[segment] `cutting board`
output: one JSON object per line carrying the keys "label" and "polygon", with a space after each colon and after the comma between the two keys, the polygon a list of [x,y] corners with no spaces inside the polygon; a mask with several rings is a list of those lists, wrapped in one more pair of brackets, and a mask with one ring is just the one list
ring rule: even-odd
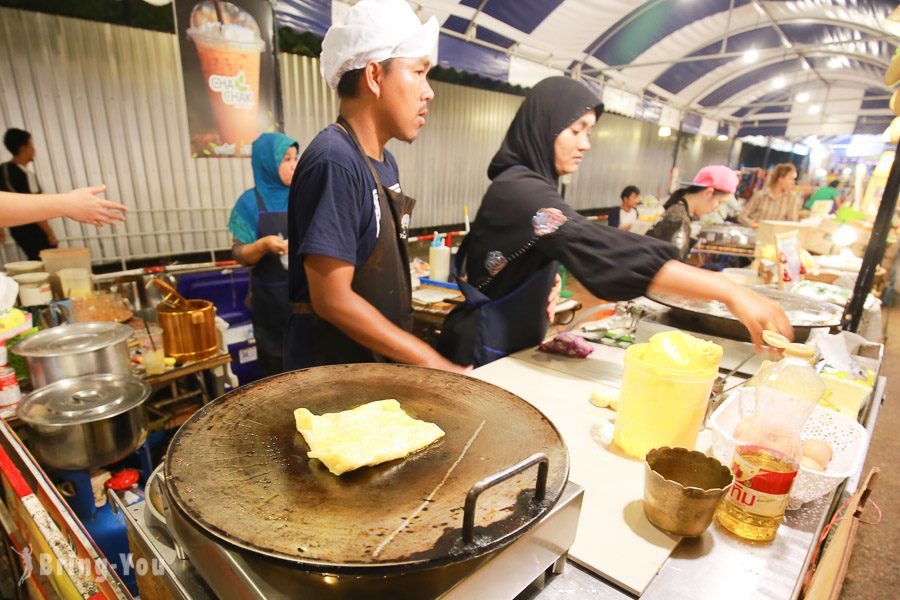
{"label": "cutting board", "polygon": [[570,558],[592,571],[637,595],[644,591],[680,540],[655,528],[644,516],[642,505],[644,473],[644,462],[629,459],[606,448],[599,439],[601,424],[613,412],[592,406],[588,400],[600,381],[608,387],[619,387],[622,366],[615,353],[597,352],[586,360],[535,356],[527,351],[515,357],[507,357],[475,370],[472,376],[504,388],[520,396],[544,413],[559,430],[570,453],[570,480],[584,487],[585,495],[575,542],[570,551]]}

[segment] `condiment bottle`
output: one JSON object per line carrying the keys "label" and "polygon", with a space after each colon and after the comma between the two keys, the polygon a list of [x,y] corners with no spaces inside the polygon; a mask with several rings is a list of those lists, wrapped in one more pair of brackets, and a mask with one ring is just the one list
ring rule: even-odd
{"label": "condiment bottle", "polygon": [[450,248],[444,244],[444,236],[436,231],[429,251],[429,257],[430,271],[429,278],[435,281],[448,281],[450,269],[450,259],[451,255]]}
{"label": "condiment bottle", "polygon": [[790,489],[797,474],[802,456],[801,431],[813,409],[826,392],[826,388],[810,363],[814,356],[812,348],[801,344],[789,344],[784,350],[784,358],[757,373],[756,409],[748,429],[739,437],[731,467],[734,474],[734,484],[718,509],[717,520],[720,525],[737,536],[754,541],[768,541],[773,539],[782,520],[788,503]]}

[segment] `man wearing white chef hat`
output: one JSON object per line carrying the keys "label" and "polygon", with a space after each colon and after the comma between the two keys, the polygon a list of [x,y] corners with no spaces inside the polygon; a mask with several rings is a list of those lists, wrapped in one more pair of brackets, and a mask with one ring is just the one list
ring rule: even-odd
{"label": "man wearing white chef hat", "polygon": [[411,290],[407,251],[407,231],[414,200],[402,194],[396,160],[383,146],[393,138],[412,143],[425,121],[427,106],[435,94],[426,79],[437,44],[438,26],[434,16],[423,24],[404,0],[361,0],[328,30],[322,44],[321,71],[329,86],[337,90],[340,100],[338,121],[320,132],[304,151],[294,175],[289,198],[289,283],[293,312],[286,333],[284,359],[288,370],[315,365],[370,362],[399,362],[462,372],[467,368],[454,365],[410,333],[412,326]]}

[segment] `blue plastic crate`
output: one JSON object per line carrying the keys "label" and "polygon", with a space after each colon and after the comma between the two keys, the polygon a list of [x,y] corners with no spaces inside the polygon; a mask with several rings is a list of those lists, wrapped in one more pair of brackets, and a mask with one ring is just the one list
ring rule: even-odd
{"label": "blue plastic crate", "polygon": [[245,300],[249,287],[249,269],[230,269],[225,272],[220,271],[186,274],[178,278],[177,289],[180,294],[188,299],[202,299],[215,303],[217,314],[230,324],[242,323],[251,319],[250,311],[245,304]]}

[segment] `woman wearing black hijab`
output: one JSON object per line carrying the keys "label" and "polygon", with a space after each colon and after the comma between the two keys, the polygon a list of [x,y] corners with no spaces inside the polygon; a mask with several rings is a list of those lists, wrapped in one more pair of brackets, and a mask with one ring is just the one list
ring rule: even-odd
{"label": "woman wearing black hijab", "polygon": [[492,181],[455,263],[460,268],[465,262],[466,280],[460,284],[468,299],[447,318],[437,349],[452,362],[479,366],[542,341],[548,326],[546,305],[560,262],[594,295],[616,301],[638,297],[649,291],[723,301],[750,332],[757,347],[764,327],[773,327],[789,337],[793,331],[783,311],[775,304],[719,275],[679,263],[676,250],[671,244],[590,222],[565,203],[558,191],[558,176],[576,172],[585,152],[590,149],[589,135],[604,106],[587,86],[566,77],[552,77],[537,84],[522,104],[487,172]]}

